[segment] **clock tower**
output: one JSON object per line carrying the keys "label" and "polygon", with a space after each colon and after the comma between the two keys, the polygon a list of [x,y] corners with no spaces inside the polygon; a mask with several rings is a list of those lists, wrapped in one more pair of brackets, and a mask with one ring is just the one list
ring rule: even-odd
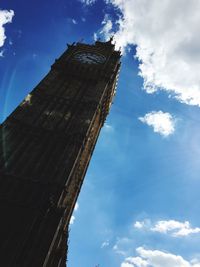
{"label": "clock tower", "polygon": [[85,174],[100,131],[103,125],[110,108],[116,87],[120,65],[120,52],[116,50],[110,39],[107,43],[98,41],[93,45],[79,43],[68,45],[68,49],[56,60],[48,74],[43,79],[4,122],[0,126],[0,212],[1,216],[0,225],[0,264],[4,267],[66,267],[68,228],[71,216],[84,179]]}

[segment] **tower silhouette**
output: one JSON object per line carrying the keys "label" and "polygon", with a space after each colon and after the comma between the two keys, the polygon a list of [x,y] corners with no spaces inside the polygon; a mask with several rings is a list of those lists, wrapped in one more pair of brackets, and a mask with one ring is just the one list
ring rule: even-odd
{"label": "tower silhouette", "polygon": [[116,50],[111,40],[107,42],[98,41],[91,45],[80,43],[69,45],[67,49],[51,67],[49,72],[44,78],[0,126],[0,212],[1,216],[0,225],[0,266],[5,267],[38,267],[43,266],[52,267],[61,267],[66,266],[68,228],[71,216],[96,142],[101,128],[109,111],[115,91],[120,65],[120,52]]}

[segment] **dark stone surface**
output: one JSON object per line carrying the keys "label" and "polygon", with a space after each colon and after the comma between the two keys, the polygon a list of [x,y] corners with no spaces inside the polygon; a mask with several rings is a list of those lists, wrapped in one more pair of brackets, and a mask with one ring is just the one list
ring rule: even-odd
{"label": "dark stone surface", "polygon": [[[120,53],[114,50],[114,46],[110,43],[96,42],[95,45],[78,44],[70,46],[53,65],[50,72],[46,76],[6,120],[0,127],[0,212],[1,216],[0,225],[0,264],[4,267],[15,267],[66,266],[68,228],[71,215],[75,204],[100,130],[109,111],[109,107],[112,100],[120,64]],[[85,63],[76,59],[75,54],[85,52],[103,55],[106,59],[105,63],[93,64]]]}

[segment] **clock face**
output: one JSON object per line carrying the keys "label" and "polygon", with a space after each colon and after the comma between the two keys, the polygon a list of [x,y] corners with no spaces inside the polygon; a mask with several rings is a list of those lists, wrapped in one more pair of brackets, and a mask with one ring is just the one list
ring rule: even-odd
{"label": "clock face", "polygon": [[104,56],[100,54],[93,53],[87,52],[82,52],[75,54],[74,58],[79,61],[83,63],[92,64],[100,64],[104,63],[106,59],[105,56]]}

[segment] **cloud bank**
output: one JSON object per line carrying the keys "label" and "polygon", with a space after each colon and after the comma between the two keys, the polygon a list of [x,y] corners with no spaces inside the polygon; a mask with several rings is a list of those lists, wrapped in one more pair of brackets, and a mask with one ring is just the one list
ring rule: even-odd
{"label": "cloud bank", "polygon": [[4,44],[6,38],[4,25],[8,23],[11,23],[12,21],[12,19],[14,15],[14,11],[13,10],[7,11],[9,10],[0,10],[0,46],[1,48]]}
{"label": "cloud bank", "polygon": [[[199,73],[200,65],[200,18],[199,14],[200,6],[200,1],[192,0],[189,1],[185,0],[162,0],[138,0],[105,0],[105,2],[111,4],[118,9],[120,15],[119,20],[114,23],[118,25],[118,30],[116,31],[115,38],[118,47],[122,47],[122,51],[129,45],[137,45],[136,56],[140,62],[139,67],[139,74],[144,78],[144,88],[149,94],[160,90],[164,90],[182,102],[187,104],[200,106],[200,77]],[[112,34],[112,29],[105,31],[105,37],[108,38],[109,34]],[[108,19],[108,27],[105,23],[103,30],[110,27],[111,23]]]}
{"label": "cloud bank", "polygon": [[165,113],[161,111],[153,111],[149,113],[148,113],[143,117],[139,117],[138,119],[142,122],[152,127],[153,127],[154,132],[158,133],[163,136],[166,137],[174,133],[175,129],[175,120],[173,116],[169,113]]}
{"label": "cloud bank", "polygon": [[130,257],[126,258],[124,262],[121,265],[121,267],[172,267],[200,267],[200,263],[198,260],[194,259],[192,261],[188,261],[186,260],[182,257],[181,256],[165,252],[163,252],[159,250],[148,250],[142,247],[137,247],[136,251],[138,255],[137,257]]}

